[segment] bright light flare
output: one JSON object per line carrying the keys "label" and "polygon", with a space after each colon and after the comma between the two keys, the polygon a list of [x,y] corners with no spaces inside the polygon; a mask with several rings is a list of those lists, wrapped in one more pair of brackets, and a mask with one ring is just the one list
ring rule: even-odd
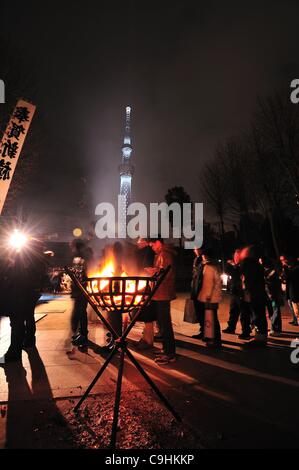
{"label": "bright light flare", "polygon": [[14,249],[18,251],[19,251],[24,248],[28,241],[28,236],[16,229],[12,234],[9,239],[9,246]]}

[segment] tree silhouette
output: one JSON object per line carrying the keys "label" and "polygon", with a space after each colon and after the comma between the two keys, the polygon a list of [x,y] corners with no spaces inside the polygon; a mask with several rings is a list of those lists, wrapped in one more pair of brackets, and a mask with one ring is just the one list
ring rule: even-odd
{"label": "tree silhouette", "polygon": [[281,228],[288,220],[292,222],[295,231],[299,221],[298,203],[299,185],[299,108],[290,103],[289,97],[276,93],[272,96],[258,100],[257,107],[249,126],[236,137],[228,139],[218,146],[212,159],[204,166],[200,176],[200,188],[202,199],[207,202],[219,220],[221,240],[224,238],[225,225],[234,225],[239,243],[256,243],[261,242],[265,250],[278,256],[281,249],[287,245],[288,234],[283,234]]}
{"label": "tree silhouette", "polygon": [[[186,203],[191,203],[191,198],[182,186],[175,186],[171,188],[170,188],[165,196],[165,200],[166,202],[169,206],[174,203],[178,203],[181,209],[181,214],[183,214],[183,205]],[[182,234],[183,230],[182,231],[183,225],[183,219],[181,216],[181,237],[179,242],[180,244],[180,252],[182,249],[183,238]],[[171,212],[170,217],[170,222],[173,227],[173,215]]]}

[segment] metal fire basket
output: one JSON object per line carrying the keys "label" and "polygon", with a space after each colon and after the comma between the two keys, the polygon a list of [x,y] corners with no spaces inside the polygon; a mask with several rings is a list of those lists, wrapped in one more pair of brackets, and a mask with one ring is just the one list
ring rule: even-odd
{"label": "metal fire basket", "polygon": [[[116,442],[119,410],[125,355],[137,369],[154,391],[166,408],[170,411],[177,421],[181,421],[180,417],[128,348],[127,337],[144,310],[150,303],[155,293],[162,283],[170,270],[172,266],[168,266],[166,269],[162,269],[152,277],[99,277],[87,278],[82,282],[70,268],[66,267],[65,269],[67,273],[86,299],[102,322],[109,331],[114,339],[114,347],[106,360],[80,400],[73,410],[77,412],[82,404],[104,372],[115,355],[120,352],[118,375],[115,398],[113,419],[110,444],[110,448],[115,448]],[[116,315],[129,314],[131,321],[121,335],[116,332],[109,321],[104,317],[102,311],[106,311]]]}

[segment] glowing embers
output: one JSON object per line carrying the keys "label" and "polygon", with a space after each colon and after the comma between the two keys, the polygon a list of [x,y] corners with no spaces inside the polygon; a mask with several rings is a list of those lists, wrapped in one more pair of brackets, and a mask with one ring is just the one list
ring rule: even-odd
{"label": "glowing embers", "polygon": [[123,313],[132,311],[136,308],[144,304],[150,295],[152,288],[152,282],[151,278],[139,277],[123,277],[98,277],[88,278],[86,288],[92,299],[95,303],[104,309],[110,311],[118,311]]}

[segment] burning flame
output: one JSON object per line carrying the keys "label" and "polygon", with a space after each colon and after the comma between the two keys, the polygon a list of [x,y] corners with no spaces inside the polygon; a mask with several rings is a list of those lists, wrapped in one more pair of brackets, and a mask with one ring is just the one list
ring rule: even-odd
{"label": "burning flame", "polygon": [[[109,260],[105,265],[101,271],[93,273],[92,273],[88,276],[92,278],[105,277],[113,277],[114,275],[114,265],[113,260]],[[98,285],[98,281],[94,280],[91,284],[91,291],[95,293],[101,291],[105,290],[105,288],[109,286],[109,282],[108,280],[104,280],[100,281],[100,285]]]}
{"label": "burning flame", "polygon": [[[123,286],[125,286],[125,304],[129,305],[133,302],[134,305],[138,305],[143,299],[143,295],[136,295],[136,293],[144,293],[147,286],[147,281],[141,279],[137,281],[132,279],[127,279],[125,283],[117,281],[113,284],[113,300],[116,306],[121,306],[123,299]],[[109,259],[101,270],[95,272],[89,273],[89,277],[94,279],[88,284],[87,289],[89,293],[93,294],[102,293],[102,294],[107,292],[107,296],[105,299],[106,304],[112,306],[112,303],[109,294],[109,289],[110,281],[105,279],[100,280],[97,278],[109,278],[115,276],[115,264],[113,259]],[[122,272],[120,277],[127,278],[128,276],[127,272]],[[117,290],[120,295],[114,295]]]}

